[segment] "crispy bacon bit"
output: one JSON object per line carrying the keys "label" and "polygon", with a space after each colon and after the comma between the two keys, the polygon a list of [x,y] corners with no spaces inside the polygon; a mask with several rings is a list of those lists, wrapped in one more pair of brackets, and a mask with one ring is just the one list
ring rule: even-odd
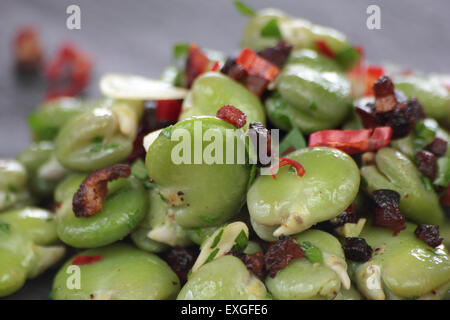
{"label": "crispy bacon bit", "polygon": [[444,206],[450,206],[450,184],[445,190],[441,196],[440,199],[440,203]]}
{"label": "crispy bacon bit", "polygon": [[187,88],[191,87],[194,80],[201,74],[207,71],[209,63],[208,57],[199,49],[197,45],[191,44],[189,47],[185,70],[186,80],[186,84]]}
{"label": "crispy bacon bit", "polygon": [[352,203],[346,210],[341,213],[336,217],[332,219],[331,218],[331,222],[335,227],[339,227],[342,226],[347,223],[357,223],[359,219],[357,214],[356,212],[356,208],[355,203]]}
{"label": "crispy bacon bit", "polygon": [[393,230],[395,235],[402,230],[406,228],[406,218],[401,213],[399,207],[400,195],[396,191],[385,189],[380,189],[373,192],[372,194],[375,205],[374,219],[373,221],[374,225],[384,227]]}
{"label": "crispy bacon bit", "polygon": [[58,209],[60,209],[62,205],[62,202],[52,202],[50,203],[46,206],[49,211],[53,213],[56,213]]}
{"label": "crispy bacon bit", "polygon": [[374,151],[382,148],[388,145],[390,142],[392,134],[392,128],[388,127],[378,127],[373,130],[369,129],[355,130],[324,130],[316,132],[310,135],[309,140],[309,147],[321,146],[325,146],[339,149],[349,154],[354,154],[369,151]]}
{"label": "crispy bacon bit", "polygon": [[353,261],[360,262],[365,262],[369,260],[372,256],[372,249],[363,238],[354,237],[350,237],[345,239],[345,243],[342,247],[344,251],[346,258]]}
{"label": "crispy bacon bit", "polygon": [[432,247],[436,247],[440,245],[442,243],[443,239],[440,235],[439,230],[439,226],[437,225],[433,225],[419,224],[415,230],[414,234],[415,232],[416,237],[422,240],[427,244]]}
{"label": "crispy bacon bit", "polygon": [[103,257],[103,255],[91,255],[93,256],[85,255],[77,255],[72,262],[72,265],[76,265],[78,266],[83,265],[87,265],[95,263],[100,261]]}
{"label": "crispy bacon bit", "polygon": [[233,58],[228,58],[225,63],[221,70],[221,72],[227,75],[231,78],[239,82],[244,79],[247,75],[247,72],[240,65],[236,64],[235,59]]}
{"label": "crispy bacon bit", "polygon": [[271,243],[264,257],[266,269],[268,272],[270,277],[274,278],[280,270],[284,269],[288,265],[291,260],[304,257],[305,254],[299,245],[293,240],[289,237],[285,236],[280,236],[279,240]]}
{"label": "crispy bacon bit", "polygon": [[80,186],[76,193],[73,195],[72,207],[76,217],[88,217],[100,212],[103,206],[103,201],[107,194],[107,182],[120,178],[124,178],[130,176],[131,170],[129,166],[124,164],[117,164],[110,167],[99,169],[89,174]]}
{"label": "crispy bacon bit", "polygon": [[394,85],[391,79],[387,76],[383,76],[377,80],[374,84],[373,89],[375,96],[375,105],[376,113],[383,113],[388,112],[394,110],[397,106],[398,102],[396,98],[395,93]]}
{"label": "crispy bacon bit", "polygon": [[260,252],[258,252],[254,254],[244,254],[232,251],[227,254],[230,254],[238,258],[243,261],[249,271],[256,275],[259,279],[264,280],[266,275],[265,265],[264,254]]}
{"label": "crispy bacon bit", "polygon": [[221,119],[233,125],[238,128],[239,128],[243,127],[246,123],[246,114],[237,108],[231,105],[225,105],[218,110],[216,114],[216,117]]}
{"label": "crispy bacon bit", "polygon": [[197,251],[191,248],[184,248],[174,247],[165,255],[166,261],[174,272],[176,273],[182,284],[183,284],[187,281],[187,277],[189,272],[193,266],[198,255]]}
{"label": "crispy bacon bit", "polygon": [[283,67],[283,66],[288,58],[290,53],[292,49],[292,45],[291,45],[286,42],[282,40],[280,40],[275,46],[269,47],[266,48],[259,52],[258,55],[263,58],[275,65],[279,68]]}
{"label": "crispy bacon bit", "polygon": [[305,175],[306,171],[302,165],[298,162],[292,159],[286,158],[279,158],[279,162],[275,166],[271,167],[270,172],[271,170],[272,178],[275,180],[277,180],[275,173],[276,170],[284,166],[288,166],[288,165],[293,167],[296,169],[297,175],[298,177],[302,177]]}
{"label": "crispy bacon bit", "polygon": [[418,170],[426,177],[430,179],[431,183],[435,179],[437,172],[437,161],[435,155],[429,151],[421,150],[416,153],[416,158]]}
{"label": "crispy bacon bit", "polygon": [[430,151],[432,153],[437,157],[440,157],[446,154],[447,148],[447,144],[449,143],[443,139],[436,137],[426,148],[426,150]]}
{"label": "crispy bacon bit", "polygon": [[66,96],[72,97],[77,95],[82,92],[88,83],[90,78],[92,66],[92,62],[90,57],[71,43],[64,43],[61,47],[54,58],[47,64],[45,75],[50,85],[46,93],[46,100],[48,100]]}
{"label": "crispy bacon bit", "polygon": [[278,67],[265,59],[259,56],[253,51],[247,48],[244,48],[236,60],[236,63],[241,66],[249,75],[253,75],[264,79],[268,81],[273,81],[280,71]]}
{"label": "crispy bacon bit", "polygon": [[[265,128],[263,124],[259,122],[253,122],[249,124],[249,129],[247,134],[249,135],[254,147],[255,147],[257,155],[257,167],[265,167],[270,165],[271,147],[271,140],[270,131],[266,128]],[[260,149],[260,146],[264,146],[263,145],[267,146],[265,150]]]}
{"label": "crispy bacon bit", "polygon": [[14,40],[14,44],[15,66],[17,71],[23,73],[34,73],[38,71],[41,66],[42,60],[42,50],[39,39],[37,33],[35,29],[31,27],[24,27],[19,30],[16,34]]}
{"label": "crispy bacon bit", "polygon": [[269,83],[268,81],[262,78],[256,76],[250,75],[248,75],[245,81],[245,85],[247,89],[259,97],[263,95],[267,88]]}
{"label": "crispy bacon bit", "polygon": [[336,55],[328,45],[325,40],[316,40],[316,42],[315,42],[318,52],[332,59],[334,59]]}

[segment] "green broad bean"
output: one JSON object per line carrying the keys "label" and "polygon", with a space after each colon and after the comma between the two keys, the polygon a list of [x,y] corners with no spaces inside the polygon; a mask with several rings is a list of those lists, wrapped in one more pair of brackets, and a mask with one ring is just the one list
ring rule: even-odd
{"label": "green broad bean", "polygon": [[[361,235],[374,250],[372,258],[364,263],[351,262],[350,267],[353,272],[353,277],[360,292],[368,299],[382,300],[388,298],[394,298],[409,299],[427,296],[431,298],[430,293],[450,283],[450,257],[443,245],[433,248],[415,236],[414,231],[417,225],[407,222],[406,229],[401,231],[398,235],[394,236],[391,230],[374,226],[370,223],[367,223]],[[437,294],[434,298],[440,298]]]}
{"label": "green broad bean", "polygon": [[55,220],[52,214],[46,210],[29,207],[5,212],[0,215],[0,297],[8,296],[22,287],[27,279],[36,277],[58,261],[65,254],[65,248],[61,246],[55,245],[57,241]]}
{"label": "green broad bean", "polygon": [[[238,130],[230,124],[222,120],[211,117],[195,117],[180,122],[162,131],[149,147],[146,158],[146,165],[149,176],[156,182],[161,196],[173,210],[176,224],[184,228],[198,228],[218,226],[229,220],[232,216],[237,215],[244,201],[251,168],[246,164],[237,164],[237,158],[238,150],[245,148],[246,139],[243,130]],[[211,147],[212,143],[208,143],[200,140],[202,132],[207,132],[214,135],[218,143],[213,145],[223,149],[223,157],[211,162],[203,157]],[[234,145],[234,164],[227,164],[225,145],[227,129],[232,130],[235,135],[230,142]],[[172,153],[180,154],[179,145],[188,144],[187,150],[181,149],[184,155],[179,164],[173,162]],[[201,164],[194,164],[194,146],[202,151],[202,159]],[[185,135],[175,137],[174,132],[182,133]]]}
{"label": "green broad bean", "polygon": [[99,105],[101,101],[85,101],[78,99],[65,97],[65,98],[56,99],[45,103],[35,111],[28,116],[28,123],[30,127],[34,141],[53,140],[57,135],[61,127],[71,119],[89,109]]}
{"label": "green broad bean", "polygon": [[422,105],[427,116],[436,119],[446,128],[450,128],[450,92],[441,82],[436,79],[416,76],[407,76],[394,79],[395,88],[401,91],[409,98],[416,97]]}
{"label": "green broad bean", "polygon": [[[80,253],[80,255],[89,256],[101,255],[101,260],[91,264],[77,266],[80,271],[73,271],[72,263],[75,257],[65,263],[55,277],[50,297],[55,300],[159,300],[174,299],[180,290],[180,282],[178,278],[165,261],[153,254],[137,249],[125,244],[116,244],[111,246],[87,250]],[[73,280],[75,275],[79,275],[79,280]]]}
{"label": "green broad bean", "polygon": [[66,168],[78,171],[90,171],[109,166],[122,161],[129,155],[132,150],[132,144],[137,132],[138,122],[142,112],[140,101],[132,102],[119,100],[111,101],[106,107],[90,109],[74,118],[65,124],[61,129],[55,141],[55,150],[58,161]]}
{"label": "green broad bean", "polygon": [[194,116],[215,116],[218,110],[224,105],[231,104],[243,112],[247,115],[247,123],[245,127],[251,122],[260,122],[265,124],[265,116],[264,109],[258,97],[253,94],[241,84],[220,73],[214,72],[208,72],[198,77],[193,84],[189,96],[183,101],[183,110],[180,116],[181,120]]}
{"label": "green broad bean", "polygon": [[27,172],[25,167],[18,161],[10,159],[0,159],[0,212],[12,208],[31,204],[32,200],[27,188]]}
{"label": "green broad bean", "polygon": [[276,181],[269,175],[262,175],[257,178],[247,194],[247,204],[252,221],[274,230],[272,236],[296,234],[309,228],[319,222],[331,219],[347,208],[353,201],[357,195],[360,181],[360,176],[357,166],[351,157],[336,149],[320,147],[300,149],[291,153],[287,157],[301,163],[307,172],[301,179],[294,171],[287,167],[279,169]]}
{"label": "green broad bean", "polygon": [[[159,247],[163,247],[164,244],[174,247],[185,247],[191,245],[192,243],[185,230],[174,222],[172,209],[168,204],[168,203],[161,198],[159,190],[156,187],[149,191],[149,207],[147,213],[138,230],[134,231],[141,233],[144,230],[148,230],[147,234],[147,238],[152,241],[161,244]],[[139,234],[134,237],[139,240],[140,240],[141,245],[143,240],[140,236],[142,234]],[[149,242],[144,242],[149,245]],[[149,246],[150,248],[154,246]]]}
{"label": "green broad bean", "polygon": [[332,72],[322,72],[301,64],[292,64],[285,67],[281,74],[277,83],[277,90],[275,94],[267,100],[265,105],[269,119],[276,125],[285,130],[289,130],[292,125],[296,126],[304,133],[310,133],[314,131],[334,128],[344,121],[350,113],[351,109],[350,88],[350,84],[343,74]]}
{"label": "green broad bean", "polygon": [[370,194],[377,189],[388,189],[393,190],[399,193],[401,197],[399,206],[402,213],[408,218],[418,223],[433,224],[439,224],[443,222],[444,216],[443,210],[439,204],[439,200],[434,190],[428,189],[422,180],[421,176],[414,164],[408,157],[392,148],[383,148],[377,152],[375,159],[376,165],[362,166],[361,173],[367,183],[363,188]]}
{"label": "green broad bean", "polygon": [[133,242],[136,246],[137,247],[142,250],[154,253],[157,253],[162,252],[170,248],[169,246],[163,243],[152,240],[152,239],[148,238],[148,234],[151,230],[143,227],[138,227],[137,229],[132,232],[130,236]]}
{"label": "green broad bean", "polygon": [[187,282],[178,295],[177,300],[262,300],[268,298],[267,291],[264,285],[256,276],[251,273],[240,259],[230,255],[226,255],[204,265],[199,269],[191,274]]}
{"label": "green broad bean", "polygon": [[186,232],[188,236],[192,242],[198,245],[200,245],[210,236],[216,231],[218,227],[213,227],[196,228],[192,229],[185,229]]}
{"label": "green broad bean", "polygon": [[108,183],[108,193],[104,201],[102,210],[92,216],[77,218],[72,210],[72,196],[66,198],[57,212],[56,220],[57,222],[57,232],[60,239],[67,244],[79,248],[92,248],[107,245],[122,239],[138,226],[147,212],[148,198],[146,191],[140,182],[134,177],[122,178]]}
{"label": "green broad bean", "polygon": [[352,285],[349,290],[343,289],[342,288],[333,300],[362,300],[363,298],[357,289]]}
{"label": "green broad bean", "polygon": [[338,73],[343,71],[341,67],[336,63],[336,61],[318,53],[319,52],[309,49],[298,49],[292,51],[286,63],[287,64],[301,64],[316,70],[323,72],[338,72]]}
{"label": "green broad bean", "polygon": [[279,10],[273,9],[265,9],[258,12],[255,16],[250,19],[245,28],[241,44],[244,47],[248,47],[257,50],[261,50],[269,46],[274,46],[279,39],[276,37],[267,37],[262,35],[262,30],[270,21],[275,20],[281,33],[282,38],[293,45],[294,49],[302,49],[306,48],[318,50],[316,42],[320,40],[325,42],[326,44],[336,56],[336,60],[345,68],[351,67],[357,60],[359,56],[344,34],[336,30],[331,28],[313,24],[307,20],[290,17]]}
{"label": "green broad bean", "polygon": [[301,300],[334,299],[341,290],[341,281],[345,289],[350,289],[350,280],[347,271],[347,266],[342,248],[340,243],[335,237],[328,233],[318,230],[309,230],[293,237],[299,245],[307,241],[320,250],[323,257],[323,262],[314,262],[310,261],[306,258],[301,258],[293,260],[273,278],[267,277],[265,281],[266,287],[272,295],[274,299],[293,300]]}

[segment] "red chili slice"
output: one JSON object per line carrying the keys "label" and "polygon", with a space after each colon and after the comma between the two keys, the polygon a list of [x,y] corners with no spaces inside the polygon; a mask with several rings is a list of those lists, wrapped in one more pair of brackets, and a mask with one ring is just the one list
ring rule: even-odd
{"label": "red chili slice", "polygon": [[385,74],[384,68],[380,66],[372,65],[370,65],[366,67],[366,72],[365,70],[366,76],[366,86],[365,95],[368,96],[372,96],[374,95],[373,88],[374,83],[381,77]]}
{"label": "red chili slice", "polygon": [[279,158],[279,160],[278,164],[274,166],[270,169],[272,176],[274,180],[277,180],[275,173],[276,170],[284,166],[291,166],[295,168],[297,173],[297,176],[302,177],[305,175],[306,171],[302,165],[298,162],[292,159],[286,158]]}
{"label": "red chili slice", "polygon": [[163,121],[176,122],[181,112],[182,105],[182,101],[180,100],[157,100],[156,105],[156,116],[159,121]]}
{"label": "red chili slice", "polygon": [[236,60],[236,63],[242,67],[248,74],[262,78],[268,81],[273,81],[280,71],[278,67],[268,61],[260,56],[250,49],[244,48],[241,52],[239,56]]}
{"label": "red chili slice", "polygon": [[186,80],[186,84],[188,88],[190,88],[194,80],[201,74],[207,71],[209,64],[209,60],[207,56],[199,49],[197,45],[191,44],[189,47],[185,70]]}
{"label": "red chili slice", "polygon": [[316,43],[317,50],[324,55],[332,59],[334,59],[336,55],[324,40],[316,40],[315,45]]}
{"label": "red chili slice", "polygon": [[215,61],[212,66],[211,69],[212,72],[216,72],[218,71],[220,67],[220,63],[219,61]]}
{"label": "red chili slice", "polygon": [[324,146],[335,148],[350,154],[354,154],[369,151],[374,151],[387,146],[390,142],[392,134],[392,127],[378,127],[374,130],[370,129],[354,130],[325,130],[316,132],[310,135],[309,142],[309,147]]}
{"label": "red chili slice", "polygon": [[72,265],[76,265],[78,266],[83,265],[87,265],[95,263],[100,261],[103,257],[103,255],[91,255],[93,256],[85,255],[77,255],[72,262]]}
{"label": "red chili slice", "polygon": [[237,108],[231,105],[225,105],[218,110],[216,114],[216,117],[221,119],[233,125],[238,128],[239,128],[243,127],[246,123],[246,114]]}

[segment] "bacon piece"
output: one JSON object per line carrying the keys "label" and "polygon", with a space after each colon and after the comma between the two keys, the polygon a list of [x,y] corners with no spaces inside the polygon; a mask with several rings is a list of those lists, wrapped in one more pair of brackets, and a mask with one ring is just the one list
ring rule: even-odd
{"label": "bacon piece", "polygon": [[396,191],[385,189],[380,189],[373,192],[372,194],[375,205],[374,219],[373,221],[374,225],[384,227],[393,230],[395,234],[406,228],[406,218],[401,213],[399,207],[400,195]]}
{"label": "bacon piece", "polygon": [[418,170],[426,177],[429,178],[432,183],[436,177],[437,171],[437,162],[436,158],[434,154],[428,151],[423,150],[419,150],[415,155],[417,163]]}
{"label": "bacon piece", "polygon": [[373,90],[375,95],[375,105],[376,113],[383,113],[388,112],[394,110],[397,106],[398,102],[396,96],[395,97],[394,85],[391,79],[386,76],[382,76],[375,82],[373,86]]}
{"label": "bacon piece", "polygon": [[341,213],[336,217],[332,219],[331,218],[331,222],[335,227],[339,227],[342,226],[347,223],[357,223],[359,219],[357,214],[356,212],[356,208],[355,203],[352,203],[346,210]]}
{"label": "bacon piece", "polygon": [[288,165],[293,167],[296,169],[297,175],[298,177],[302,177],[305,175],[306,171],[302,165],[298,162],[292,159],[286,158],[279,158],[279,160],[278,164],[274,166],[270,169],[272,177],[274,180],[278,180],[277,179],[275,175],[275,170],[280,168],[284,166],[288,166]]}
{"label": "bacon piece", "polygon": [[199,49],[197,45],[191,44],[189,47],[185,70],[186,80],[186,84],[187,88],[191,87],[194,80],[201,74],[207,71],[209,64],[209,58]]}
{"label": "bacon piece", "polygon": [[187,277],[189,272],[193,266],[198,255],[197,251],[191,248],[186,248],[174,247],[165,255],[166,261],[171,268],[177,275],[183,285],[187,281]]}
{"label": "bacon piece", "polygon": [[264,280],[266,275],[265,265],[264,254],[260,252],[258,252],[254,254],[243,254],[236,252],[233,251],[228,253],[238,258],[243,261],[249,271],[256,275],[259,279]]}
{"label": "bacon piece", "polygon": [[79,255],[75,257],[71,264],[74,265],[80,266],[81,265],[87,265],[95,263],[100,261],[103,257],[103,255],[91,255],[93,256],[85,255]]}
{"label": "bacon piece", "polygon": [[38,71],[41,66],[42,62],[42,50],[40,42],[38,37],[37,32],[34,28],[30,27],[24,27],[19,30],[16,34],[14,38],[14,44],[15,66],[18,71],[24,73],[33,73]]}
{"label": "bacon piece", "polygon": [[450,186],[449,184],[443,193],[440,198],[440,203],[444,206],[450,206]]}
{"label": "bacon piece", "polygon": [[284,269],[288,265],[291,260],[304,257],[305,253],[297,243],[289,237],[285,236],[280,236],[279,240],[271,243],[264,257],[266,269],[268,272],[270,277],[274,278],[280,270]]}
{"label": "bacon piece", "polygon": [[129,166],[124,164],[117,164],[110,167],[99,169],[93,172],[86,177],[73,197],[72,207],[76,217],[88,217],[100,212],[103,206],[103,201],[107,194],[107,182],[120,178],[124,178],[130,176],[131,170]]}
{"label": "bacon piece", "polygon": [[282,40],[280,40],[275,46],[269,47],[266,48],[259,52],[258,53],[259,56],[265,59],[275,65],[279,68],[283,67],[283,66],[288,58],[290,53],[292,49],[292,45],[291,45],[286,42]]}
{"label": "bacon piece", "polygon": [[443,239],[440,235],[439,230],[439,226],[437,225],[433,225],[419,224],[415,230],[414,234],[415,232],[416,237],[422,240],[427,244],[432,247],[436,247],[440,245],[442,243]]}
{"label": "bacon piece", "polygon": [[446,154],[447,148],[447,141],[438,137],[436,137],[426,148],[426,150],[430,151],[432,153],[437,157],[440,157]]}
{"label": "bacon piece", "polygon": [[242,67],[248,74],[262,78],[268,81],[273,81],[280,71],[278,67],[265,59],[257,55],[255,52],[248,48],[244,48],[241,52],[239,56],[236,60],[236,63]]}
{"label": "bacon piece", "polygon": [[233,125],[237,128],[239,128],[243,127],[246,123],[246,114],[237,108],[231,105],[225,105],[218,110],[216,114],[216,117],[221,119]]}
{"label": "bacon piece", "polygon": [[178,118],[181,112],[182,106],[182,100],[157,100],[156,105],[156,116],[159,121],[163,121],[174,122],[178,121]]}
{"label": "bacon piece", "polygon": [[372,256],[372,249],[363,238],[354,237],[350,237],[345,239],[345,243],[342,247],[344,251],[346,258],[352,261],[361,262],[365,262],[369,260]]}
{"label": "bacon piece", "polygon": [[250,75],[248,75],[245,81],[245,84],[246,88],[257,96],[260,97],[263,95],[267,88],[269,83],[268,81],[262,78],[256,76]]}

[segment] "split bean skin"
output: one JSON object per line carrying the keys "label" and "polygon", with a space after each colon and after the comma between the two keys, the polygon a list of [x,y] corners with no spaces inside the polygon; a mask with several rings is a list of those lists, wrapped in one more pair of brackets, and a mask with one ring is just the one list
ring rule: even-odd
{"label": "split bean skin", "polygon": [[[288,167],[282,167],[278,172],[276,181],[269,175],[262,175],[257,178],[247,194],[247,203],[252,221],[265,227],[274,229],[271,234],[275,237],[299,233],[319,222],[331,219],[347,208],[357,196],[360,180],[358,168],[352,158],[339,150],[324,147],[306,148],[295,151],[286,156],[301,163],[306,171],[304,177],[298,177],[296,173]],[[264,239],[263,235],[257,234]]]}
{"label": "split bean skin", "polygon": [[363,188],[370,194],[377,189],[388,189],[393,190],[399,193],[401,197],[399,206],[403,215],[412,220],[418,223],[431,224],[441,224],[444,220],[444,214],[439,202],[437,194],[431,189],[427,189],[421,178],[420,174],[412,161],[406,156],[400,152],[392,148],[383,148],[376,153],[375,160],[375,165],[362,166],[361,173],[367,183]]}
{"label": "split bean skin", "polygon": [[345,281],[349,282],[344,254],[341,246],[338,240],[330,234],[319,230],[309,230],[293,236],[298,244],[308,241],[322,252],[323,262],[317,264],[311,262],[305,257],[292,260],[284,269],[280,270],[274,278],[268,276],[265,281],[267,288],[272,295],[274,299],[289,300],[309,300],[332,299],[336,297],[340,291],[341,287],[341,282],[340,277],[337,272],[330,267],[332,265],[337,266],[342,277],[347,278]]}
{"label": "split bean skin", "polygon": [[415,97],[419,100],[427,116],[438,120],[442,125],[448,129],[450,129],[450,91],[437,79],[414,76],[406,76],[400,77],[394,80],[396,89],[402,91],[408,98]]}
{"label": "split bean skin", "polygon": [[364,263],[351,262],[350,265],[353,272],[353,278],[360,292],[368,299],[441,299],[450,288],[450,258],[443,244],[434,249],[415,236],[414,231],[417,225],[407,222],[406,229],[402,230],[398,235],[394,236],[391,230],[372,226],[370,222],[365,225],[361,235],[374,250],[372,258]]}
{"label": "split bean skin", "polygon": [[287,65],[279,76],[276,92],[267,100],[265,105],[269,119],[278,127],[285,130],[289,130],[294,126],[298,128],[305,133],[310,133],[315,131],[334,128],[344,121],[351,112],[350,85],[344,74],[338,72],[326,71],[322,71],[306,64],[295,63]]}
{"label": "split bean skin", "polygon": [[30,207],[20,209],[16,209],[0,213],[0,297],[7,296],[19,290],[24,284],[26,280],[37,276],[59,260],[65,254],[65,248],[57,244],[58,240],[56,232],[56,226],[54,216],[46,210]]}
{"label": "split bean skin", "polygon": [[[146,164],[148,175],[154,180],[158,187],[161,196],[173,210],[176,224],[184,228],[199,228],[217,226],[222,224],[238,213],[245,200],[245,195],[250,173],[250,165],[236,163],[237,148],[246,148],[242,144],[246,143],[243,131],[238,129],[237,133],[238,137],[234,138],[235,152],[235,164],[226,164],[225,151],[221,160],[223,164],[211,163],[194,164],[194,144],[201,142],[194,140],[194,126],[201,128],[203,133],[208,131],[224,138],[221,147],[225,148],[226,129],[237,129],[223,120],[211,117],[194,117],[179,122],[170,128],[163,130],[149,148],[146,157]],[[184,129],[192,142],[189,147],[191,151],[190,164],[183,163],[175,164],[172,159],[172,151],[180,142],[172,141],[171,136],[179,129]],[[202,142],[202,155],[211,142]],[[186,138],[182,137],[177,139],[181,141]]]}
{"label": "split bean skin", "polygon": [[102,107],[90,109],[74,118],[65,124],[61,129],[55,141],[55,150],[57,160],[66,168],[77,171],[90,171],[109,166],[122,161],[126,159],[132,150],[132,145],[137,132],[137,126],[143,111],[143,107],[142,102],[116,101],[108,101]]}
{"label": "split bean skin", "polygon": [[18,161],[11,159],[0,159],[0,212],[12,208],[28,205],[33,202],[31,197],[27,189],[27,172],[25,167]]}
{"label": "split bean skin", "polygon": [[226,255],[218,258],[204,265],[190,275],[187,282],[183,287],[178,295],[177,300],[263,300],[268,298],[267,291],[262,281],[251,273],[240,259],[230,255]]}
{"label": "split bean skin", "polygon": [[93,248],[111,244],[124,238],[139,225],[147,212],[148,204],[148,197],[146,191],[140,182],[132,176],[128,178],[121,178],[108,183],[108,193],[104,201],[102,210],[90,217],[76,217],[72,209],[72,197],[69,190],[76,191],[73,187],[77,181],[73,177],[72,186],[66,186],[66,191],[59,191],[61,194],[69,196],[62,203],[60,207],[57,211],[57,230],[59,238],[65,243],[77,248]]}
{"label": "split bean skin", "polygon": [[182,120],[194,116],[215,116],[218,110],[223,106],[229,104],[234,106],[243,112],[247,115],[247,121],[246,128],[250,122],[260,122],[264,124],[266,122],[264,109],[258,97],[256,96],[241,84],[222,74],[217,72],[208,72],[198,77],[193,83],[190,94],[183,102],[183,110],[179,120]]}
{"label": "split bean skin", "polygon": [[75,274],[70,268],[75,257],[68,260],[61,268],[54,280],[53,287],[50,297],[55,300],[159,300],[174,299],[180,290],[180,282],[177,276],[163,260],[151,253],[140,250],[125,244],[117,244],[110,246],[87,250],[78,254],[84,256],[94,256],[101,255],[101,260],[91,264],[79,265],[80,288],[69,288],[68,285]]}

